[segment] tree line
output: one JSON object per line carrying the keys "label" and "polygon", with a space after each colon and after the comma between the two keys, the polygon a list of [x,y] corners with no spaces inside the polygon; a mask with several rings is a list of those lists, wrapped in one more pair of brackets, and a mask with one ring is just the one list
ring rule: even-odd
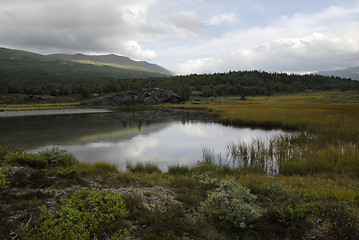
{"label": "tree line", "polygon": [[100,79],[96,81],[78,83],[56,84],[58,83],[41,84],[13,83],[8,81],[0,83],[0,94],[15,94],[44,95],[63,95],[80,94],[85,98],[91,97],[95,94],[101,95],[127,91],[133,91],[139,89],[156,87],[170,90],[180,95],[186,100],[191,96],[209,97],[220,96],[235,96],[244,95],[248,96],[259,95],[265,95],[269,96],[274,94],[302,92],[308,90],[318,91],[333,90],[359,90],[359,81],[334,77],[329,77],[318,75],[303,75],[280,73],[271,73],[259,71],[233,71],[235,72],[208,74],[193,74],[185,76],[179,76],[155,78],[127,79],[106,80]]}

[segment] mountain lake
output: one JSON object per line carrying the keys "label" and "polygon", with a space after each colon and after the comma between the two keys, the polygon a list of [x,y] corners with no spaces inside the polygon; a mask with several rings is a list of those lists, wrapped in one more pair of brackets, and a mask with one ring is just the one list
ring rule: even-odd
{"label": "mountain lake", "polygon": [[[149,162],[155,164],[163,171],[167,171],[168,166],[179,165],[192,166],[203,160],[204,148],[212,153],[217,161],[230,162],[227,158],[227,147],[230,143],[239,141],[249,144],[254,140],[269,140],[282,135],[289,134],[281,130],[267,130],[231,127],[215,123],[206,113],[192,112],[180,110],[117,110],[95,109],[66,109],[62,110],[20,111],[10,111],[0,112],[0,144],[13,144],[23,149],[27,152],[34,152],[55,147],[66,150],[76,156],[79,161],[90,163],[105,162],[116,165],[120,171],[125,171],[127,163],[135,164],[139,162],[145,163]],[[276,172],[274,162],[271,171]]]}

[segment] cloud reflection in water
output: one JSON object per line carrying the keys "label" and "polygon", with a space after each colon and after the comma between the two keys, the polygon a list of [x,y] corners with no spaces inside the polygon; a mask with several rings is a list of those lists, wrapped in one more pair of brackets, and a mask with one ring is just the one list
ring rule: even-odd
{"label": "cloud reflection in water", "polygon": [[154,127],[155,130],[144,133],[140,131],[134,136],[129,139],[118,138],[104,139],[97,139],[92,142],[83,144],[61,145],[57,147],[66,149],[77,157],[80,161],[92,163],[100,161],[106,162],[117,165],[120,170],[125,170],[126,166],[126,162],[150,162],[156,164],[161,170],[166,171],[168,166],[176,164],[183,165],[193,165],[202,159],[202,148],[208,148],[225,157],[226,146],[232,141],[241,141],[249,144],[253,139],[270,139],[285,133],[280,130],[265,131],[245,128],[235,128],[213,123],[189,122],[188,123],[174,122],[164,124],[160,127]]}

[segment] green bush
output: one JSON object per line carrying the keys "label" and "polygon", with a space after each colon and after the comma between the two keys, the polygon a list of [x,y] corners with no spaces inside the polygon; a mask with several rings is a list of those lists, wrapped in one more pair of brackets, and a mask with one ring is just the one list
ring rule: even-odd
{"label": "green bush", "polygon": [[[70,167],[74,165],[77,161],[77,160],[73,154],[69,153],[65,150],[57,148],[51,148],[53,149],[48,149],[41,151],[37,154],[31,153],[25,153],[21,151],[13,152],[6,152],[6,154],[3,158],[5,162],[14,164],[19,164],[23,166],[28,166],[33,168],[42,169],[48,166],[55,166]],[[1,155],[4,150],[1,151]]]}
{"label": "green bush", "polygon": [[18,153],[8,153],[4,158],[5,162],[11,163],[15,163],[19,164],[23,166],[28,166],[34,168],[41,169],[46,168],[48,164],[47,160],[40,156],[36,154]]}
{"label": "green bush", "polygon": [[230,230],[231,229],[242,229],[246,227],[251,223],[261,216],[258,209],[255,204],[256,196],[250,193],[250,190],[233,180],[218,180],[214,178],[207,178],[201,181],[204,185],[214,188],[214,189],[208,191],[206,200],[200,203],[200,209],[208,219],[211,222],[217,224],[221,228]]}
{"label": "green bush", "polygon": [[38,155],[46,160],[50,166],[59,166],[70,167],[74,165],[77,161],[75,156],[73,154],[69,153],[65,150],[54,147],[54,148],[51,149],[47,149],[39,152]]}
{"label": "green bush", "polygon": [[28,227],[22,224],[15,234],[21,239],[108,239],[119,239],[124,238],[128,233],[121,223],[122,218],[127,212],[122,198],[117,194],[109,192],[100,192],[97,188],[90,191],[86,190],[77,191],[70,197],[63,200],[59,210],[54,214],[43,207],[41,215],[34,227]]}
{"label": "green bush", "polygon": [[6,148],[0,145],[0,167],[2,165],[4,158],[8,151]]}
{"label": "green bush", "polygon": [[6,178],[6,175],[0,172],[0,199],[1,197],[6,191],[9,186],[9,183]]}

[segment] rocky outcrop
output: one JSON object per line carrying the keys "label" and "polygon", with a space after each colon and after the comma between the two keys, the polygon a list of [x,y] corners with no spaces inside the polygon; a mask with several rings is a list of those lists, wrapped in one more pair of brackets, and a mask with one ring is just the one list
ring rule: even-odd
{"label": "rocky outcrop", "polygon": [[143,98],[143,102],[149,104],[153,104],[172,103],[179,103],[183,101],[183,99],[179,96],[170,91],[165,90],[158,88],[148,88],[142,90]]}
{"label": "rocky outcrop", "polygon": [[100,98],[91,102],[90,101],[90,105],[105,106],[109,106],[128,104],[152,104],[175,103],[179,103],[184,100],[179,96],[170,91],[158,88],[147,88],[138,91],[132,92],[122,92],[115,95],[111,97]]}
{"label": "rocky outcrop", "polygon": [[26,102],[42,103],[46,102],[45,101],[45,99],[43,97],[35,95],[31,95],[29,96],[24,98],[23,101]]}

